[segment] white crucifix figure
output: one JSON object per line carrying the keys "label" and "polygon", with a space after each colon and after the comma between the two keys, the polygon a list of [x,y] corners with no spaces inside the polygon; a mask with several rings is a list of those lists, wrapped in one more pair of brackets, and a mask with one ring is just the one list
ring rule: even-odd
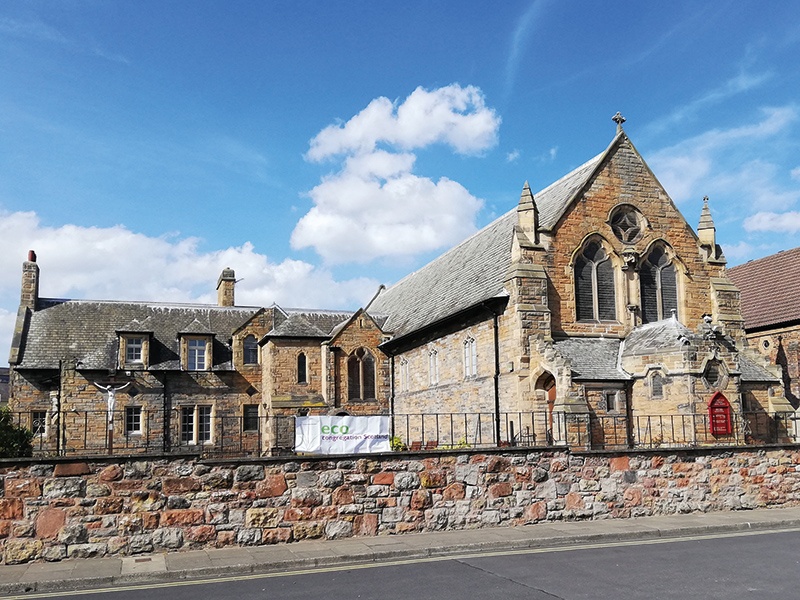
{"label": "white crucifix figure", "polygon": [[113,387],[111,385],[103,386],[93,381],[93,383],[97,388],[106,393],[107,399],[108,423],[110,428],[113,422],[113,413],[115,405],[116,396],[116,392],[122,390],[131,384],[128,382],[121,386]]}

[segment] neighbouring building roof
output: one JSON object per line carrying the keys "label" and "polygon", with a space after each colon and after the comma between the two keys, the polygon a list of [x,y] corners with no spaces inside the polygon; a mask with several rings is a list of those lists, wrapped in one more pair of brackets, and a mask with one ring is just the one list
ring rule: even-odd
{"label": "neighbouring building roof", "polygon": [[335,329],[353,315],[353,311],[339,310],[280,308],[281,312],[286,316],[285,320],[278,322],[273,330],[264,337],[288,337],[323,338],[330,337]]}
{"label": "neighbouring building roof", "polygon": [[[511,246],[517,219],[516,207],[430,263],[380,293],[369,307],[370,314],[386,317],[385,329],[393,333],[396,338],[406,335],[493,298],[506,295],[504,280],[511,263]],[[555,226],[574,197],[587,182],[609,150],[606,150],[533,196],[539,212],[539,228],[547,230]],[[617,142],[619,135],[612,144]]]}
{"label": "neighbouring building roof", "polygon": [[581,380],[627,381],[632,378],[620,366],[620,348],[621,340],[610,338],[570,338],[562,340],[555,341],[553,345],[560,354],[569,360],[573,379]]}
{"label": "neighbouring building roof", "polygon": [[739,367],[742,381],[755,382],[769,382],[778,383],[782,380],[746,356],[745,352],[740,352],[739,357]]}
{"label": "neighbouring building roof", "polygon": [[144,328],[151,335],[150,370],[180,369],[179,333],[201,333],[214,335],[213,356],[213,370],[232,370],[230,340],[231,334],[261,310],[256,307],[221,307],[214,305],[201,305],[79,300],[41,299],[31,315],[22,360],[17,368],[58,368],[61,360],[76,361],[81,369],[113,369],[117,366],[119,344],[117,332],[130,331],[132,323],[147,324]]}
{"label": "neighbouring building roof", "polygon": [[800,320],[800,304],[797,300],[800,295],[800,248],[795,248],[727,269],[727,274],[741,292],[741,308],[746,330],[750,330],[793,322]]}

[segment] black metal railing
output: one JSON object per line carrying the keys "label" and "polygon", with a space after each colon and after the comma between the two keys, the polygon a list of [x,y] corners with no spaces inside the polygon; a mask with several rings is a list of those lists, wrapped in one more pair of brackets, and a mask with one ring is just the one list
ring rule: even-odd
{"label": "black metal railing", "polygon": [[[768,414],[763,412],[731,413],[729,433],[713,432],[708,414],[639,415],[597,415],[593,413],[564,413],[553,412],[462,413],[432,413],[396,414],[390,417],[392,451],[443,450],[508,446],[537,448],[562,446],[585,450],[603,450],[692,447],[719,445],[748,446],[794,443],[798,440],[795,413]],[[171,411],[155,410],[115,411],[110,420],[107,411],[25,411],[12,413],[14,422],[33,431],[33,455],[72,456],[114,454],[156,454],[183,451],[197,452],[207,456],[232,457],[294,454],[295,416],[247,416],[220,414],[210,410],[190,410],[181,407]]]}

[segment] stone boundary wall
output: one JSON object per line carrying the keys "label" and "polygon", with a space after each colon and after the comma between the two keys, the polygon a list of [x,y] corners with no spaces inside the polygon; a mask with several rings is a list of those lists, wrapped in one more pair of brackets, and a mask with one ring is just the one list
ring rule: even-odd
{"label": "stone boundary wall", "polygon": [[362,457],[271,459],[255,461],[202,461],[192,457],[174,458],[109,457],[85,461],[1,461],[0,552],[4,564],[199,548],[283,543],[306,539],[326,539],[530,524],[545,521],[619,518],[800,504],[800,448],[772,448],[768,449],[582,454],[560,451],[493,450],[488,452],[460,451]]}

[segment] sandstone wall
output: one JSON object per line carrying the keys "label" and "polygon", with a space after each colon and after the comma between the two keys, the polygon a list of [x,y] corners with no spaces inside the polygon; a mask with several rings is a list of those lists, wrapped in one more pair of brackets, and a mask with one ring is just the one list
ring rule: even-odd
{"label": "sandstone wall", "polygon": [[563,452],[526,452],[506,449],[493,452],[436,452],[389,456],[270,460],[247,463],[199,461],[193,458],[148,460],[111,458],[92,462],[0,462],[3,495],[0,499],[0,551],[4,564],[83,557],[224,546],[271,544],[314,538],[324,539],[528,524],[558,520],[623,518],[652,515],[800,504],[800,449],[763,449],[759,451],[699,450],[676,453],[582,454]]}

